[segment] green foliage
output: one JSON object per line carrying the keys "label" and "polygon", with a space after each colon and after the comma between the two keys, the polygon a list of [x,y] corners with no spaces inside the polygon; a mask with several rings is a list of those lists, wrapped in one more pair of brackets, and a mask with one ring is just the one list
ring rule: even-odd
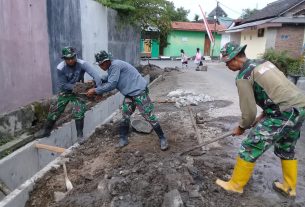
{"label": "green foliage", "polygon": [[302,67],[304,64],[304,59],[301,57],[297,58],[293,58],[288,55],[286,51],[284,51],[278,52],[273,49],[269,49],[263,54],[262,58],[271,62],[277,66],[285,75],[304,75],[303,67]]}
{"label": "green foliage", "polygon": [[199,15],[197,14],[195,14],[194,19],[195,22],[198,22],[199,20]]}
{"label": "green foliage", "polygon": [[187,18],[189,11],[182,8],[175,9],[174,4],[166,0],[96,0],[105,6],[109,7],[113,9],[117,10],[123,21],[127,23],[138,27],[144,30],[150,27],[157,28],[160,33],[160,46],[161,52],[164,47],[168,46],[167,45],[167,36],[171,29],[171,21],[188,21]]}
{"label": "green foliage", "polygon": [[244,9],[243,8],[242,13],[240,17],[242,19],[246,19],[259,10],[256,9],[252,9],[246,8],[248,9]]}

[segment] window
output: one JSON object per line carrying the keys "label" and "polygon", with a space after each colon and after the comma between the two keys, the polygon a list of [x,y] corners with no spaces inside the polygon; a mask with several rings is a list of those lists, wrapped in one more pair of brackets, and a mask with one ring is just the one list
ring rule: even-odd
{"label": "window", "polygon": [[281,40],[288,40],[289,38],[289,36],[285,34],[282,34],[281,36]]}
{"label": "window", "polygon": [[262,29],[258,29],[258,37],[264,37],[264,28],[260,28]]}

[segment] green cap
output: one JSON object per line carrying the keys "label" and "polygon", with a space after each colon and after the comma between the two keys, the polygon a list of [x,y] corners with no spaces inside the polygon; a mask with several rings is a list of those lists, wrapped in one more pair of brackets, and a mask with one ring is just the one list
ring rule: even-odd
{"label": "green cap", "polygon": [[72,58],[76,56],[75,49],[73,47],[67,46],[69,47],[64,47],[62,50],[62,57],[63,59],[68,58]]}
{"label": "green cap", "polygon": [[224,45],[224,46],[220,51],[220,52],[222,55],[221,61],[227,62],[231,60],[237,55],[241,52],[244,52],[247,46],[248,45],[241,46],[237,44],[234,42],[229,42]]}
{"label": "green cap", "polygon": [[95,54],[96,64],[101,64],[106,61],[109,60],[111,60],[111,54],[109,54],[105,51],[103,50]]}

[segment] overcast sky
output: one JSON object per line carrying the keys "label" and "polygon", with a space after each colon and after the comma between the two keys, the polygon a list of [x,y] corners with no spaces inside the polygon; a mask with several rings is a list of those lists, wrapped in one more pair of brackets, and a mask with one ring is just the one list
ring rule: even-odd
{"label": "overcast sky", "polygon": [[[219,0],[220,4],[219,4],[222,8],[228,15],[229,17],[234,18],[238,18],[241,14],[242,13],[242,9],[250,8],[251,9],[258,8],[256,9],[261,9],[267,5],[267,4],[276,1],[274,0]],[[183,7],[187,10],[190,10],[188,17],[189,20],[193,20],[196,13],[197,14],[202,18],[202,15],[200,9],[198,5],[200,4],[204,12],[209,13],[215,8],[217,4],[217,0],[169,0],[173,2],[174,2],[176,8]]]}

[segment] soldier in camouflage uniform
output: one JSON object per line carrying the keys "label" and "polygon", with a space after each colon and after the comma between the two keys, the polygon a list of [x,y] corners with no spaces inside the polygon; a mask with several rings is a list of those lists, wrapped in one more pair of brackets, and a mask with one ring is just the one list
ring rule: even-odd
{"label": "soldier in camouflage uniform", "polygon": [[84,101],[80,99],[74,90],[76,83],[84,81],[84,75],[86,71],[91,77],[93,77],[95,82],[98,83],[101,81],[101,76],[98,71],[86,62],[76,57],[75,49],[71,47],[64,47],[62,50],[62,57],[63,61],[57,65],[58,85],[59,92],[57,100],[51,103],[50,109],[47,117],[47,121],[42,129],[34,135],[36,138],[40,138],[44,137],[49,136],[54,125],[56,121],[59,117],[64,111],[66,106],[70,101],[72,104],[72,111],[76,126],[78,140],[81,144],[84,141],[83,138],[84,116],[86,111],[86,105]]}
{"label": "soldier in camouflage uniform", "polygon": [[[297,171],[297,161],[295,158],[295,145],[300,136],[300,129],[305,118],[305,97],[301,91],[292,83],[283,74],[275,65],[268,61],[247,59],[244,53],[246,46],[240,46],[232,42],[228,42],[221,50],[222,58],[230,70],[239,72],[236,78],[236,84],[238,89],[241,114],[241,119],[238,126],[233,131],[233,135],[237,136],[243,134],[245,130],[252,127],[249,134],[242,142],[236,164],[231,179],[227,182],[217,179],[216,183],[225,190],[239,193],[243,193],[243,188],[247,183],[251,176],[257,159],[268,149],[274,144],[274,154],[281,159],[283,178],[283,182],[276,181],[272,184],[275,190],[287,196],[292,197],[296,197]],[[261,106],[263,113],[256,118],[257,109],[256,105]]]}
{"label": "soldier in camouflage uniform", "polygon": [[152,126],[154,130],[159,137],[161,151],[168,149],[168,142],[165,136],[154,112],[154,106],[150,99],[146,81],[141,75],[133,66],[126,62],[119,60],[112,60],[109,54],[105,51],[101,51],[95,55],[96,61],[99,66],[102,70],[107,71],[108,75],[107,80],[102,80],[102,84],[96,87],[89,90],[87,94],[89,97],[95,94],[102,94],[110,91],[114,89],[117,89],[125,96],[122,108],[122,113],[123,117],[120,126],[120,131],[119,144],[116,146],[122,148],[128,144],[128,139],[127,137],[129,129],[130,121],[130,116],[134,113],[136,106],[141,114]]}

